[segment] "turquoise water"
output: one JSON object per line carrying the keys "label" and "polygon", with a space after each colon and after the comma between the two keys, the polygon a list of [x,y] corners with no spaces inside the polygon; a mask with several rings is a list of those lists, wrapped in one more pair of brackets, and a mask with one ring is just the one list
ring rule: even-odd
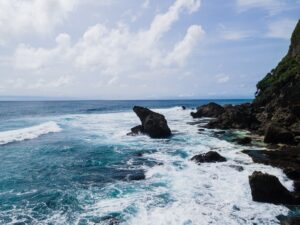
{"label": "turquoise water", "polygon": [[[290,212],[286,207],[252,202],[248,180],[248,176],[256,169],[276,175],[287,188],[292,189],[292,183],[279,169],[252,163],[251,159],[240,152],[244,148],[217,137],[209,130],[199,133],[197,125],[189,125],[195,121],[189,114],[192,108],[209,102],[205,100],[189,100],[185,101],[77,101],[55,102],[0,102],[0,224],[147,224],[186,224],[278,224],[277,215],[286,215]],[[168,139],[151,139],[146,136],[126,136],[130,128],[140,123],[131,109],[135,105],[146,106],[164,114],[174,135]],[[192,156],[212,149],[221,153],[229,160],[223,163],[197,165],[189,160]],[[248,100],[218,100],[220,104],[237,104]],[[233,166],[243,166],[243,171],[237,171]],[[188,110],[181,110],[181,105],[187,106]]]}

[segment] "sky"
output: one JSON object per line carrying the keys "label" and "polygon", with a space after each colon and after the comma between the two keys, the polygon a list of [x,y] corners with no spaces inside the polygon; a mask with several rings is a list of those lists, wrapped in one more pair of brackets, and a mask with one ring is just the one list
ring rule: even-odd
{"label": "sky", "polygon": [[300,16],[300,0],[124,0],[0,0],[0,97],[37,97],[67,99],[201,99],[224,98],[253,98],[256,90],[256,83],[264,77],[281,59],[287,52],[291,34]]}

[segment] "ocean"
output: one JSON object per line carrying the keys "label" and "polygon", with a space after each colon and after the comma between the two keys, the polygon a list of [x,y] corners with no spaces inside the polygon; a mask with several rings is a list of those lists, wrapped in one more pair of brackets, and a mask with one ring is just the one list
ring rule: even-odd
{"label": "ocean", "polygon": [[[172,100],[154,101],[66,101],[0,102],[0,224],[56,224],[84,224],[173,225],[240,224],[279,224],[278,216],[290,214],[290,210],[283,206],[253,202],[247,176],[256,170],[276,175],[289,190],[293,190],[293,184],[280,169],[253,163],[251,158],[240,152],[245,149],[259,149],[265,146],[241,146],[228,141],[234,136],[243,135],[247,131],[235,131],[227,135],[219,136],[212,130],[199,131],[199,126],[193,122],[206,123],[207,119],[194,119],[189,115],[193,108],[209,102],[210,100]],[[165,115],[173,134],[169,139],[151,139],[147,136],[127,136],[129,129],[141,123],[132,110],[133,105],[145,106]],[[190,160],[191,156],[212,150],[217,151],[226,158],[227,162],[197,164]],[[221,104],[239,104],[250,100],[213,100]],[[186,110],[181,109],[182,105],[187,106]],[[243,167],[242,171],[237,169]]]}

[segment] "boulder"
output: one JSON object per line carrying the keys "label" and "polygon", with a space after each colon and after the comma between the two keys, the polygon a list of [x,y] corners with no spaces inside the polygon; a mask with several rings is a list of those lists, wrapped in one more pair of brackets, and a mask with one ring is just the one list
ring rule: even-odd
{"label": "boulder", "polygon": [[240,145],[246,145],[251,143],[252,141],[253,140],[249,137],[245,137],[241,138],[237,138],[233,140],[235,142]]}
{"label": "boulder", "polygon": [[293,144],[294,142],[294,135],[288,130],[284,128],[279,126],[280,125],[271,124],[267,129],[265,133],[265,135],[264,142],[269,143],[276,144],[280,143],[289,144]]}
{"label": "boulder", "polygon": [[225,162],[226,160],[226,158],[225,158],[218,153],[214,151],[210,151],[204,154],[201,154],[193,156],[191,159],[192,160],[197,162],[198,163],[207,163],[205,162],[210,163],[221,162]]}
{"label": "boulder", "polygon": [[300,203],[299,199],[298,199],[288,190],[281,184],[277,177],[270,175],[266,173],[256,171],[250,176],[249,177],[249,181],[253,200],[259,202],[278,204],[280,204],[295,205]]}
{"label": "boulder", "polygon": [[186,108],[186,106],[181,106],[182,110],[185,110]]}
{"label": "boulder", "polygon": [[224,108],[216,103],[211,102],[209,103],[201,106],[197,108],[197,112],[191,112],[191,116],[194,118],[209,117],[217,117],[223,113],[224,112]]}
{"label": "boulder", "polygon": [[133,110],[139,118],[140,119],[142,124],[133,128],[132,127],[131,133],[141,133],[149,135],[152,138],[166,138],[170,136],[171,135],[171,131],[164,116],[161,114],[152,111],[147,108],[142,107],[138,106],[133,106]]}

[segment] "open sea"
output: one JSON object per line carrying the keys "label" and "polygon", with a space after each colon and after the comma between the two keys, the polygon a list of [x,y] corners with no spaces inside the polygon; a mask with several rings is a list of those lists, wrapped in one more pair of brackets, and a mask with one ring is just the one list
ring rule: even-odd
{"label": "open sea", "polygon": [[[208,103],[208,100],[166,100],[164,101],[66,101],[0,102],[0,224],[11,224],[18,225],[33,224],[40,225],[44,224],[55,225],[75,224],[84,225],[89,224],[168,225],[192,225],[279,224],[277,216],[290,214],[289,209],[283,206],[253,202],[247,177],[256,170],[276,175],[289,190],[293,190],[293,185],[280,169],[253,163],[251,158],[240,152],[245,149],[259,149],[265,146],[246,147],[229,142],[232,135],[244,135],[246,131],[236,131],[229,135],[218,136],[212,129],[199,132],[199,126],[193,122],[207,123],[207,119],[193,119],[190,115],[192,108]],[[173,134],[170,139],[151,139],[147,136],[127,136],[129,129],[141,123],[132,110],[133,105],[145,106],[165,115]],[[189,159],[194,155],[212,150],[217,151],[226,158],[228,162],[196,164]],[[250,100],[213,100],[221,104],[239,104]],[[187,106],[187,110],[182,110],[181,105]]]}

